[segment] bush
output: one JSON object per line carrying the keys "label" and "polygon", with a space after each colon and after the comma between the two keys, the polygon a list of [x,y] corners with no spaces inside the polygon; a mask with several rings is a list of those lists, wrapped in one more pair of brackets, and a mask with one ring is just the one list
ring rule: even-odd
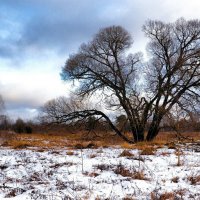
{"label": "bush", "polygon": [[30,126],[26,126],[25,128],[25,132],[29,134],[32,133],[32,128]]}
{"label": "bush", "polygon": [[31,128],[30,123],[25,123],[22,119],[18,118],[15,123],[13,127],[14,131],[17,133],[30,133],[28,134],[32,133],[32,126]]}

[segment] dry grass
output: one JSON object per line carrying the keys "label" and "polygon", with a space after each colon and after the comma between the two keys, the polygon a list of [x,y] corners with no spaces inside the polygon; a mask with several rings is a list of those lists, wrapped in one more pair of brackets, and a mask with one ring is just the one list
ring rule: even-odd
{"label": "dry grass", "polygon": [[174,183],[178,183],[179,181],[179,177],[175,176],[177,177],[174,177],[170,180]]}
{"label": "dry grass", "polygon": [[91,153],[90,158],[94,158],[97,157],[97,154],[92,154]]}
{"label": "dry grass", "polygon": [[167,143],[168,148],[171,149],[176,149],[176,145],[173,141],[172,143]]}
{"label": "dry grass", "polygon": [[35,147],[45,148],[58,147],[65,147],[69,145],[68,142],[64,136],[58,136],[54,135],[54,136],[46,134],[16,134],[15,139],[11,139],[7,141],[7,146],[9,146],[13,148],[18,148]]}
{"label": "dry grass", "polygon": [[20,143],[13,146],[14,149],[27,149],[25,148],[30,147],[30,145],[26,143],[22,142],[20,145]]}
{"label": "dry grass", "polygon": [[111,165],[102,164],[94,166],[99,170],[104,171],[106,171],[110,170],[111,166],[109,166]]}
{"label": "dry grass", "polygon": [[[179,190],[175,190],[174,193],[178,196],[180,200],[182,200],[185,195],[186,191],[186,189],[177,189]],[[178,199],[178,198],[177,197],[177,199]]]}
{"label": "dry grass", "polygon": [[166,192],[162,194],[161,193],[160,200],[174,200],[175,198],[175,194],[172,192]]}
{"label": "dry grass", "polygon": [[141,152],[140,155],[155,155],[155,148],[153,147],[146,147],[148,148],[144,148]]}
{"label": "dry grass", "polygon": [[180,190],[176,190],[171,192],[165,192],[161,194],[159,194],[156,192],[155,191],[151,193],[151,200],[176,200],[177,198],[177,200],[181,199],[179,200],[183,199],[184,195],[185,195],[186,191],[185,189],[178,189]]}
{"label": "dry grass", "polygon": [[115,173],[124,177],[133,177],[134,175],[134,173],[130,171],[130,170],[125,168],[124,166],[120,164],[121,165],[118,165],[116,169],[114,171]]}
{"label": "dry grass", "polygon": [[120,175],[124,177],[129,177],[133,179],[142,180],[148,180],[148,177],[147,179],[143,171],[130,170],[125,168],[122,164],[119,164],[114,171],[115,173]]}
{"label": "dry grass", "polygon": [[169,156],[171,154],[168,152],[161,152],[160,155],[163,156]]}
{"label": "dry grass", "polygon": [[125,197],[121,200],[136,200],[136,198],[127,196],[128,197]]}
{"label": "dry grass", "polygon": [[194,185],[200,184],[200,175],[192,175],[187,177],[188,181],[190,181],[191,184]]}
{"label": "dry grass", "polygon": [[[154,141],[150,142],[140,142],[136,144],[129,144],[123,140],[119,137],[110,133],[101,133],[102,137],[94,139],[92,141],[82,137],[85,133],[78,132],[76,133],[59,133],[53,132],[51,133],[47,133],[41,134],[43,133],[22,134],[18,134],[7,136],[5,134],[1,134],[3,143],[0,144],[12,147],[18,149],[18,148],[37,147],[44,149],[45,148],[73,148],[71,149],[78,148],[76,149],[85,148],[111,147],[112,146],[119,147],[127,149],[139,149],[141,150],[148,149],[148,147],[160,148],[167,144],[171,148],[176,148],[174,143],[172,142],[175,138],[175,134],[172,132],[165,132],[161,133],[156,137]],[[191,136],[195,140],[200,139],[200,133],[194,132],[192,133],[185,133],[184,136]]]}
{"label": "dry grass", "polygon": [[57,163],[50,166],[50,168],[56,169],[63,166],[71,166],[74,164],[71,162],[65,162],[63,163]]}
{"label": "dry grass", "polygon": [[70,155],[74,155],[74,152],[72,151],[67,151],[66,154],[67,155],[72,156]]}
{"label": "dry grass", "polygon": [[123,152],[118,156],[121,157],[130,157],[134,156],[134,154],[127,150],[123,150]]}
{"label": "dry grass", "polygon": [[97,177],[99,174],[95,172],[90,172],[92,173],[87,172],[83,174],[90,177]]}
{"label": "dry grass", "polygon": [[98,148],[98,146],[93,142],[81,142],[83,143],[79,143],[75,144],[74,148],[79,149],[93,148]]}

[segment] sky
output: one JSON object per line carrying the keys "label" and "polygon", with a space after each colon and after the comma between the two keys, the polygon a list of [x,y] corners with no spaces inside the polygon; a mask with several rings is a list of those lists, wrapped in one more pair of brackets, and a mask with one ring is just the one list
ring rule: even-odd
{"label": "sky", "polygon": [[119,25],[124,27],[132,36],[134,41],[133,48],[130,50],[134,52],[141,51],[145,54],[145,48],[147,41],[142,30],[142,26],[148,19],[159,20],[166,22],[173,22],[181,17],[188,19],[200,19],[200,0],[133,0],[96,0],[0,0],[0,93],[3,97],[6,107],[6,112],[11,118],[15,119],[19,117],[23,119],[32,119],[38,115],[38,109],[46,102],[51,99],[61,96],[68,96],[73,87],[72,83],[62,81],[60,77],[61,68],[65,63],[69,55],[75,53],[83,42],[89,42],[101,27],[102,28],[113,25]]}

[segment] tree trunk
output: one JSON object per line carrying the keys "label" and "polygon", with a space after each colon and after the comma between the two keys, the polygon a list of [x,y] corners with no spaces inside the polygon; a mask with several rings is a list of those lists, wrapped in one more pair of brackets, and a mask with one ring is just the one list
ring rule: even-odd
{"label": "tree trunk", "polygon": [[146,137],[147,142],[148,141],[151,141],[158,135],[159,131],[159,127],[162,117],[161,115],[157,115],[155,114],[153,118],[153,120],[148,131],[148,133]]}
{"label": "tree trunk", "polygon": [[134,141],[136,142],[140,142],[144,141],[144,129],[140,129],[133,132]]}
{"label": "tree trunk", "polygon": [[158,135],[159,131],[159,125],[151,125],[148,132],[146,139],[147,141],[151,141]]}

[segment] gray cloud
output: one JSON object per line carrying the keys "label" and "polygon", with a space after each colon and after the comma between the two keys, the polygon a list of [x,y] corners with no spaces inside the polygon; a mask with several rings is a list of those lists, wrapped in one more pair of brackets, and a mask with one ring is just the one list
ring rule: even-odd
{"label": "gray cloud", "polygon": [[[11,22],[12,20],[10,31],[15,28],[16,18],[18,23],[21,27],[20,30],[16,30],[18,37],[13,38],[13,33],[8,37],[5,42],[12,47],[18,47],[11,51],[3,45],[0,46],[0,56],[7,57],[21,56],[30,52],[31,49],[39,49],[40,51],[50,50],[55,51],[60,54],[67,54],[75,50],[82,42],[87,41],[97,32],[99,28],[114,24],[129,25],[131,20],[132,25],[138,21],[138,19],[133,21],[131,12],[127,7],[130,2],[128,1],[119,1],[121,0],[107,2],[106,0],[99,1],[89,0],[82,1],[74,0],[51,0],[35,1],[31,0],[27,1],[23,0],[3,0],[4,9],[8,12],[13,10],[15,11],[12,16],[7,16]],[[135,11],[134,15],[140,14]]]}
{"label": "gray cloud", "polygon": [[[87,41],[97,32],[99,28],[115,24],[124,26],[126,28],[139,40],[144,39],[141,29],[142,24],[149,18],[165,20],[169,20],[173,19],[178,15],[177,11],[183,10],[185,1],[176,0],[176,4],[179,6],[175,6],[172,0],[165,2],[158,0],[139,0],[112,0],[108,2],[107,0],[86,0],[82,1],[78,0],[16,0],[1,0],[1,9],[4,14],[0,19],[4,24],[9,22],[9,29],[10,33],[6,40],[1,39],[0,50],[0,56],[7,57],[21,56],[32,52],[32,49],[41,51],[49,50],[54,51],[62,55],[67,54],[76,50],[80,43]],[[8,44],[9,48],[3,44]],[[16,37],[12,38],[14,34]]]}
{"label": "gray cloud", "polygon": [[[1,32],[3,35],[6,30],[8,36],[1,38],[1,56],[5,56],[9,50],[2,44],[6,43],[10,46],[16,46],[22,50],[26,50],[32,46],[39,49],[43,48],[45,49],[52,48],[56,50],[57,48],[61,48],[65,45],[71,47],[72,42],[79,40],[79,41],[83,39],[84,35],[87,35],[87,30],[90,29],[86,26],[84,30],[80,19],[78,23],[78,13],[74,12],[75,8],[71,8],[74,6],[68,6],[63,3],[63,7],[67,10],[60,9],[62,8],[57,6],[54,1],[42,1],[43,3],[38,2],[40,1],[29,1],[29,3],[26,1],[3,1],[3,12],[11,13],[14,9],[15,11],[11,16],[4,14],[5,16],[0,19],[3,25],[0,26],[2,31]],[[22,27],[20,31],[16,28],[14,33],[13,31],[16,22],[20,24]],[[13,34],[17,31],[20,37],[13,39]],[[79,17],[83,19],[86,13],[82,12]],[[19,52],[17,48],[15,53]],[[86,32],[85,34],[82,33]],[[9,55],[12,56],[12,54]]]}

